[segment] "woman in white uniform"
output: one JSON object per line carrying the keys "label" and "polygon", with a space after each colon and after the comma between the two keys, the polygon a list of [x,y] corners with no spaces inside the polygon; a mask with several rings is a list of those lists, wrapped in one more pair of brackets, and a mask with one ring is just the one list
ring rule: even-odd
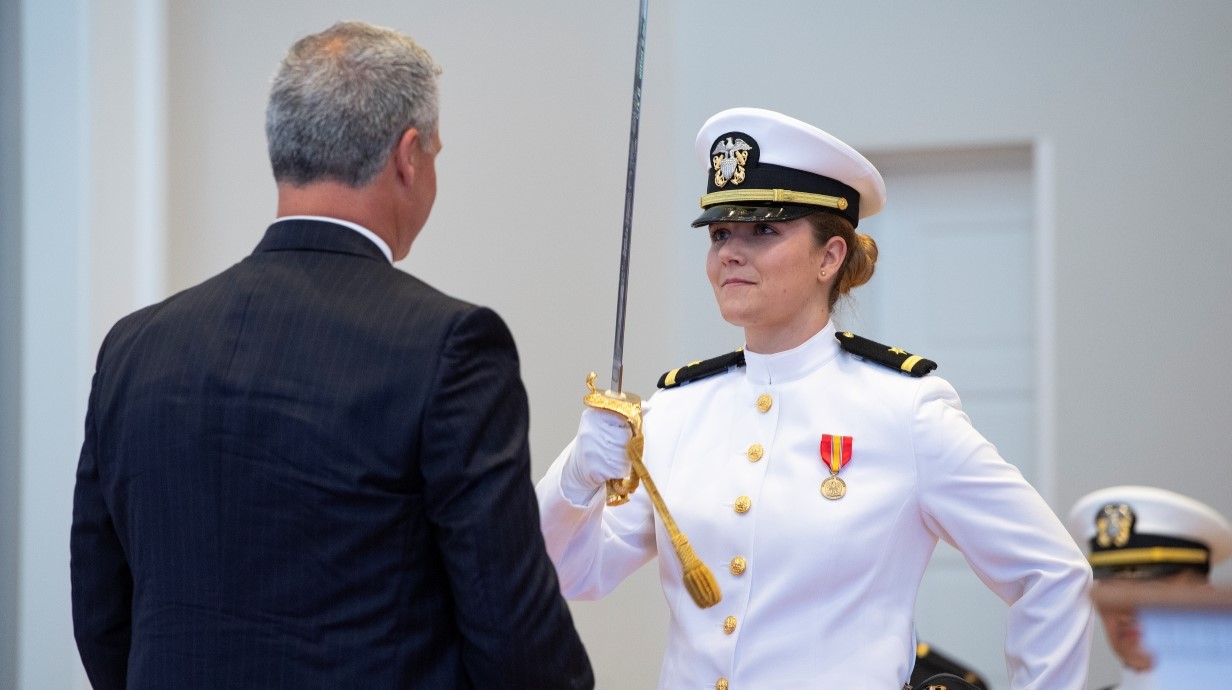
{"label": "woman in white uniform", "polygon": [[543,528],[566,598],[597,599],[656,556],[670,614],[669,638],[659,688],[737,690],[844,688],[899,690],[910,676],[915,647],[913,615],[918,586],[938,538],[958,547],[981,580],[1010,606],[1005,647],[1013,690],[1078,690],[1085,687],[1091,628],[1090,568],[1059,520],[1034,489],[972,426],[950,384],[930,373],[931,361],[836,330],[830,318],[836,300],[871,278],[878,252],[872,238],[853,231],[859,220],[880,210],[886,196],[881,176],[863,156],[823,130],[771,111],[737,107],[708,119],[697,136],[696,151],[707,168],[707,191],[695,227],[707,225],[711,240],[705,267],[723,319],[744,329],[745,346],[737,352],[666,373],[643,409],[644,461],[674,519],[716,579],[723,598],[716,605],[700,609],[686,591],[668,532],[642,489],[625,506],[605,506],[604,480],[627,474],[628,423],[610,411],[585,410],[577,435],[538,484]]}

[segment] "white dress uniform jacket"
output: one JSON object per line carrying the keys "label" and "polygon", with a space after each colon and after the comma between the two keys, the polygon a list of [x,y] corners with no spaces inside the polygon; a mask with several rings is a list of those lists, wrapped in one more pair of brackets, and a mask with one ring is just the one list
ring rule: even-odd
{"label": "white dress uniform jacket", "polygon": [[[605,509],[602,490],[586,506],[575,506],[560,493],[560,472],[571,448],[558,458],[538,486],[543,529],[567,599],[599,599],[655,555],[671,618],[659,688],[675,690],[761,690],[819,688],[899,690],[909,677],[915,649],[913,613],[919,583],[939,537],[959,549],[983,582],[1010,606],[1005,649],[1014,690],[1079,690],[1085,687],[1091,630],[1090,570],[1082,554],[1048,505],[972,426],[950,384],[935,376],[911,378],[843,352],[830,325],[799,348],[769,356],[745,352],[746,366],[656,393],[644,407],[645,463],[680,528],[719,581],[723,600],[711,609],[698,609],[681,583],[680,563],[643,489],[627,505]],[[822,434],[852,437],[851,460],[839,474],[849,487],[844,498],[828,501],[819,488],[830,473],[819,452]],[[767,395],[771,405],[763,412],[756,403]]]}

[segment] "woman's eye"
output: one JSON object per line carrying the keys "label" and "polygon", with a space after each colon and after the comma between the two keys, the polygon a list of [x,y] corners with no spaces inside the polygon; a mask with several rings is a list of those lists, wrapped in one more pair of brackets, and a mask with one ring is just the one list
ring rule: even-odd
{"label": "woman's eye", "polygon": [[710,232],[710,238],[712,242],[716,242],[725,240],[730,236],[730,231],[726,229],[715,229]]}
{"label": "woman's eye", "polygon": [[755,226],[755,233],[759,235],[765,235],[774,234],[777,232],[773,226],[766,224],[759,224]]}

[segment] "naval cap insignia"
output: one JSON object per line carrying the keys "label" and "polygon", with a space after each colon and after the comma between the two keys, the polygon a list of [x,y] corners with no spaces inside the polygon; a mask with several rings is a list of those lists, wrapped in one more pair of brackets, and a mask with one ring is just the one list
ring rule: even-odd
{"label": "naval cap insignia", "polygon": [[1130,538],[1135,517],[1133,511],[1126,503],[1105,505],[1096,518],[1096,542],[1102,548],[1115,547],[1119,548],[1125,546]]}
{"label": "naval cap insignia", "polygon": [[746,139],[753,139],[745,135],[733,132],[720,136],[716,141],[711,154],[712,158],[712,168],[715,172],[714,177],[714,183],[716,187],[723,188],[729,181],[734,185],[740,185],[745,179],[750,154],[754,149],[755,141],[752,145]]}

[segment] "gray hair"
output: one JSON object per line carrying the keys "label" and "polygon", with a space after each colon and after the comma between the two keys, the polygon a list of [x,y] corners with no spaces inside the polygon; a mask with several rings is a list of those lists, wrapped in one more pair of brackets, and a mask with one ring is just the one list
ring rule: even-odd
{"label": "gray hair", "polygon": [[439,112],[437,82],[440,70],[428,53],[410,38],[395,31],[358,22],[340,22],[322,32],[302,38],[290,48],[273,80],[266,115],[266,134],[275,181],[299,186],[327,179],[362,188],[376,177],[404,132],[413,127],[421,133],[421,146],[427,151],[437,130]]}

